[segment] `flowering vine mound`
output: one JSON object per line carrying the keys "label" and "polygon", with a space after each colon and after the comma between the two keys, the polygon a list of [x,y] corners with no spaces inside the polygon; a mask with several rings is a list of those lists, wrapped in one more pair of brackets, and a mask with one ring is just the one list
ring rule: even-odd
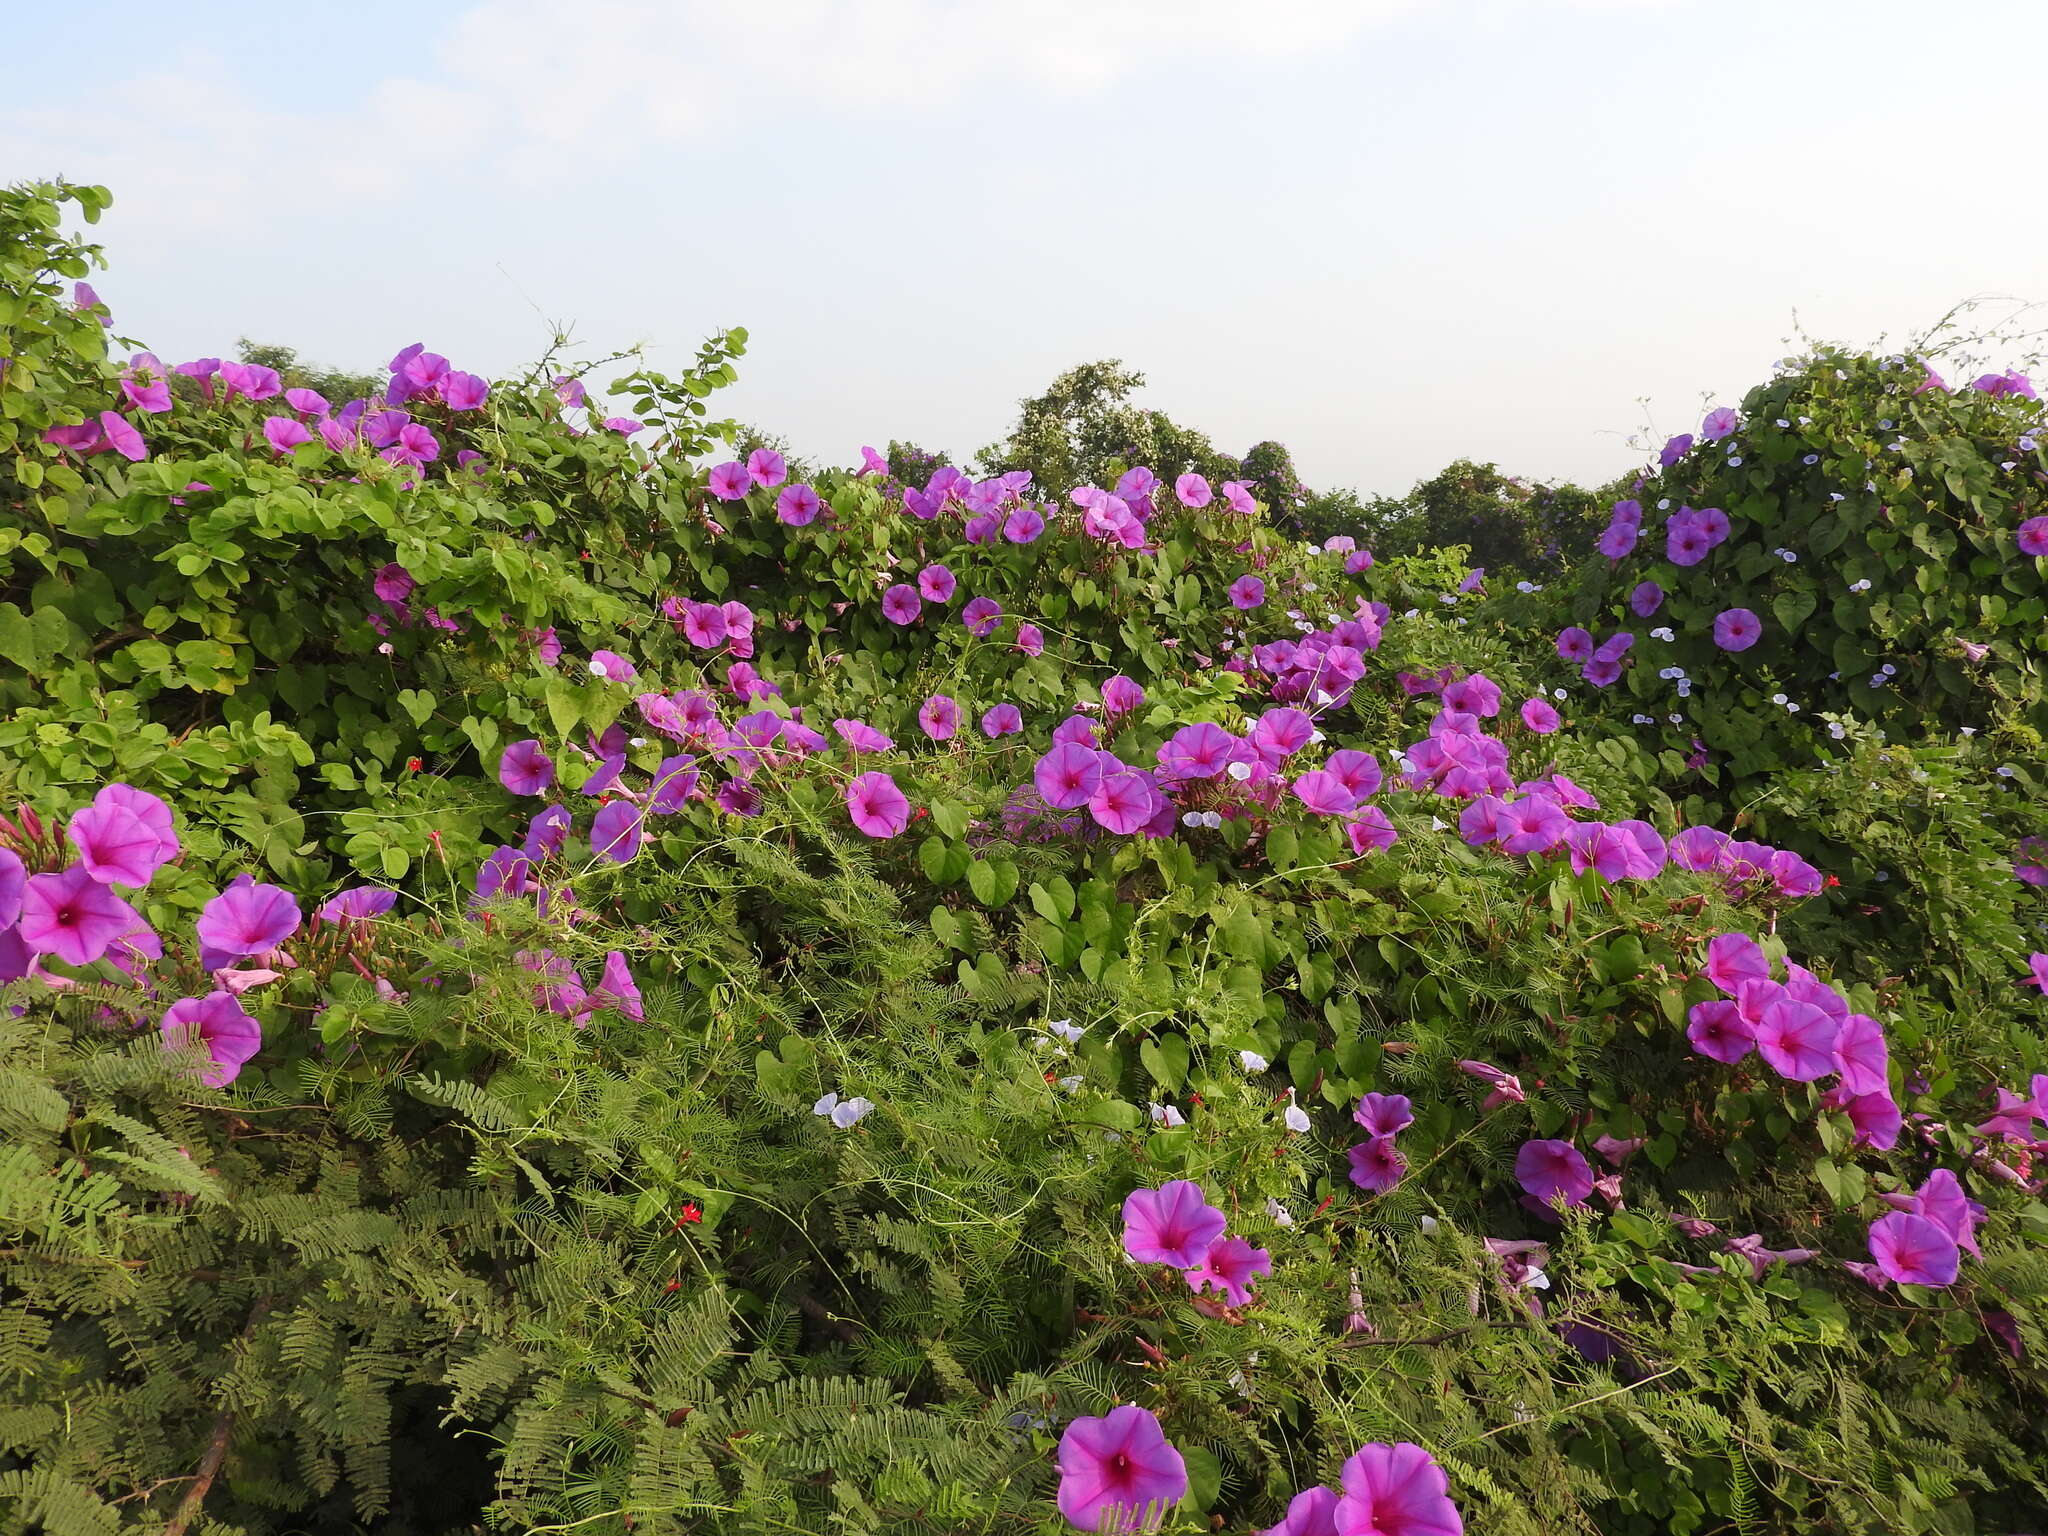
{"label": "flowering vine mound", "polygon": [[[1001,462],[898,480],[873,448],[846,470],[804,465],[704,413],[745,336],[726,332],[681,380],[632,372],[608,403],[566,363],[491,381],[406,345],[373,398],[333,402],[251,363],[165,362],[120,340],[62,212],[96,217],[106,193],[52,184],[0,197],[0,790],[0,1285],[0,1497],[26,1529],[250,1532],[504,1528],[609,1532],[1275,1531],[1297,1536],[2019,1531],[2048,1506],[2048,1064],[2040,709],[2039,411],[2021,374],[1935,397],[1918,361],[1817,357],[1668,448],[1584,567],[1551,591],[1469,570],[1459,550],[1378,562],[1350,536],[1303,548],[1268,524],[1255,481],[1134,462],[1105,485],[1045,485]],[[1833,623],[1896,648],[1825,670],[1785,636],[1814,616],[1784,570],[1836,593]],[[1915,474],[1888,469],[1813,518],[1792,464],[1839,476],[1866,436]],[[1915,546],[1954,518],[1979,557],[1914,567],[1869,529],[1910,515]]]}

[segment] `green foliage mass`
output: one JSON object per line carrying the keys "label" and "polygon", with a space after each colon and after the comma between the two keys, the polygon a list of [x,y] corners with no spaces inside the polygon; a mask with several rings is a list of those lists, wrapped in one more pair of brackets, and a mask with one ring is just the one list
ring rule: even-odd
{"label": "green foliage mass", "polygon": [[[56,828],[111,779],[170,800],[186,849],[135,899],[168,951],[141,975],[55,964],[0,986],[0,1526],[31,1532],[1054,1532],[1052,1449],[1067,1422],[1133,1400],[1156,1412],[1191,1473],[1169,1531],[1264,1528],[1366,1440],[1418,1442],[1444,1466],[1468,1529],[1502,1536],[2018,1532],[2048,1509],[2048,1214],[2031,1152],[1974,1136],[1992,1098],[2048,1068],[2042,999],[2017,984],[2044,931],[2042,891],[2013,878],[2036,792],[2040,632],[2003,621],[2039,593],[1978,460],[2006,452],[2019,407],[1958,399],[1911,451],[1956,473],[1911,514],[2002,563],[1922,591],[1915,565],[1833,548],[1768,571],[1749,557],[1783,532],[1760,512],[1710,569],[1657,571],[1700,693],[1682,730],[1654,663],[1570,695],[1556,736],[1521,728],[1519,700],[1571,681],[1550,647],[1561,622],[1614,615],[1641,572],[1595,558],[1546,592],[1457,595],[1467,541],[1349,573],[1280,517],[1162,508],[1141,551],[1059,529],[1025,546],[906,516],[894,478],[818,471],[819,520],[784,522],[772,488],[720,500],[690,458],[762,436],[705,418],[745,334],[726,332],[678,379],[634,372],[617,389],[653,442],[569,428],[551,359],[468,414],[420,405],[444,449],[427,470],[264,443],[259,402],[146,416],[150,459],[60,453],[42,434],[106,410],[121,370],[66,290],[98,257],[61,235],[65,202],[92,215],[106,194],[52,184],[0,198],[0,789],[32,869],[66,861]],[[1425,737],[1441,668],[1493,677],[1513,778],[1566,773],[1616,819],[1718,827],[1805,852],[1841,882],[1802,902],[1706,873],[1620,881],[1466,844],[1451,800],[1383,795],[1399,843],[1368,855],[1287,798],[1162,838],[1110,836],[1020,799],[1052,723],[1081,705],[1125,762],[1196,721],[1242,733],[1270,702],[1246,651],[1378,604],[1387,622],[1357,686],[1317,715],[1330,742],[1394,757]],[[506,743],[538,738],[574,793],[608,752],[635,793],[668,753],[643,698],[702,691],[730,715],[747,673],[680,634],[663,599],[746,603],[767,716],[865,720],[900,743],[889,755],[762,753],[757,815],[691,799],[622,864],[591,856],[581,834],[535,870],[546,896],[471,898],[477,858],[525,829],[494,771]],[[1684,1039],[1709,937],[1748,931],[1883,1022],[1907,1132],[1889,1152],[1862,1147],[1816,1085],[1703,1060]],[[155,1027],[167,1000],[211,988],[189,940],[201,904],[245,870],[318,900],[361,878],[398,893],[387,918],[308,925],[283,974],[247,993],[264,1045],[227,1088],[203,1088]],[[1908,684],[1867,699],[1784,639],[1723,659],[1697,630],[1745,581],[1758,609],[1852,569],[1924,600],[1884,611]],[[1124,1256],[1119,1209],[1132,1188],[1192,1178],[1273,1264],[1243,1307]],[[1853,1274],[1871,1220],[1936,1166],[1958,1170],[1986,1217],[1956,1286],[1875,1288]],[[1524,1207],[1513,1162],[1529,1138],[1624,1142],[1617,1196],[1546,1217]],[[1165,478],[1201,459],[1069,423],[1044,435],[1048,491],[1146,462]],[[1371,1090],[1412,1098],[1402,1181],[1374,1196],[1346,1177],[1352,1104]],[[558,1013],[534,968],[549,951],[588,978],[615,952],[640,980],[642,1008]],[[925,740],[915,712],[932,695],[1023,708],[1025,735]],[[917,810],[903,834],[870,839],[847,824],[848,773],[881,765]],[[905,627],[879,613],[879,590],[943,560],[961,589]],[[1992,622],[1965,590],[1999,594],[1998,659],[1940,682],[1946,646]],[[1144,685],[1145,703],[1111,722],[1101,687],[1115,673]],[[957,608],[971,594],[1003,605],[999,632],[970,635]],[[1540,1289],[1486,1240],[1541,1242]],[[1809,1259],[1755,1265],[1724,1243],[1750,1234]],[[419,583],[397,613],[372,588],[394,562]],[[1776,517],[1830,518],[1764,484],[1748,493]],[[1514,1074],[1522,1099],[1495,1103],[1466,1061]],[[1268,603],[1240,614],[1221,594],[1256,569]],[[826,1094],[873,1104],[850,1126],[815,1111]],[[631,682],[587,670],[599,648],[633,658]],[[1064,391],[1113,408],[1127,374]],[[1811,706],[1799,722],[1767,697],[1796,683]],[[1673,475],[1728,475],[1725,452]]]}

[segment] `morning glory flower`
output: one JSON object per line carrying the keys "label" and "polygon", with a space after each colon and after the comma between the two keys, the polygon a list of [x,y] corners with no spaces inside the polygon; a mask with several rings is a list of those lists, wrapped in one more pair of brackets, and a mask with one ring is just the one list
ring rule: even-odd
{"label": "morning glory flower", "polygon": [[1266,1071],[1270,1065],[1269,1061],[1263,1056],[1253,1050],[1240,1050],[1238,1054],[1240,1062],[1244,1070],[1249,1073],[1257,1073]]}

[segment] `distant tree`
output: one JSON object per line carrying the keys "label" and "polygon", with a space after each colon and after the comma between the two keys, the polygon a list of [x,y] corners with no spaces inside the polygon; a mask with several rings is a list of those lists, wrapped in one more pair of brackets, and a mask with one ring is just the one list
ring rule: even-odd
{"label": "distant tree", "polygon": [[1459,459],[1417,485],[1404,499],[1379,499],[1374,547],[1379,553],[1399,554],[1452,545],[1467,546],[1473,565],[1534,576],[1553,576],[1585,557],[1599,531],[1602,495],[1578,486],[1536,483],[1503,473],[1495,464]]}
{"label": "distant tree", "polygon": [[238,340],[237,348],[240,362],[272,368],[279,374],[286,388],[309,388],[323,395],[336,406],[355,398],[372,396],[389,382],[388,374],[358,373],[324,367],[302,361],[296,349],[280,345],[257,343],[245,337]]}
{"label": "distant tree", "polygon": [[1185,472],[1201,473],[1213,482],[1238,477],[1238,462],[1216,449],[1205,434],[1177,424],[1163,413],[1128,404],[1130,395],[1144,385],[1144,376],[1116,359],[1106,359],[1069,369],[1058,376],[1043,394],[1020,402],[1020,417],[1006,440],[983,450],[977,460],[984,472],[1028,469],[1042,493],[1059,494],[1083,483],[1109,484],[1127,468],[1144,465],[1169,482]]}
{"label": "distant tree", "polygon": [[888,445],[886,456],[891,476],[904,485],[923,486],[940,466],[952,463],[949,456],[942,451],[927,451],[910,442],[891,439]]}

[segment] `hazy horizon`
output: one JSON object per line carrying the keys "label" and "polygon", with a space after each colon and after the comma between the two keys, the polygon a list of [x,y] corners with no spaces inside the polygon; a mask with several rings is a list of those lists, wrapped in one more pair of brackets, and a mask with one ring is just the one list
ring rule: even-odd
{"label": "hazy horizon", "polygon": [[[1899,343],[1973,296],[2048,299],[2048,209],[2024,198],[2016,104],[2029,98],[2026,0],[1952,4],[1930,31],[1907,2],[1688,0],[1075,0],[686,3],[481,0],[423,17],[392,0],[365,0],[343,22],[226,0],[201,19],[131,3],[83,4],[18,20],[20,56],[38,62],[0,113],[0,176],[103,181],[117,200],[99,227],[116,327],[173,358],[226,351],[244,334],[336,367],[373,370],[416,339],[476,372],[509,372],[538,353],[559,320],[598,354],[643,341],[653,367],[679,368],[710,330],[741,323],[753,340],[720,407],[831,463],[895,436],[963,458],[1002,435],[1019,401],[1074,364],[1114,355],[1149,378],[1140,400],[1235,452],[1277,437],[1310,485],[1395,494],[1461,456],[1531,478],[1601,483],[1640,461],[1628,438],[1692,429],[1708,405],[1736,402],[1804,332],[1853,345]],[[93,74],[62,67],[89,41]]]}

